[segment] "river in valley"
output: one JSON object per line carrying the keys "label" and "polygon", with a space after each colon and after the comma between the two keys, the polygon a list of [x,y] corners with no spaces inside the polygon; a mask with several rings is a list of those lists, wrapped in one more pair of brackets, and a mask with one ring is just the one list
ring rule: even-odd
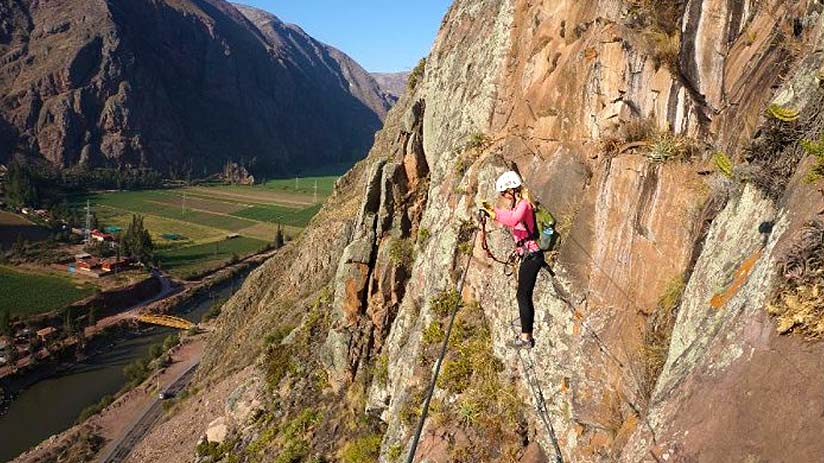
{"label": "river in valley", "polygon": [[[176,330],[163,328],[152,328],[128,338],[109,343],[96,354],[53,375],[47,377],[16,393],[14,399],[0,417],[0,461],[8,461],[45,439],[72,426],[83,409],[100,401],[104,396],[116,393],[127,383],[122,369],[133,361],[147,356],[151,345],[159,343]],[[242,275],[214,289],[209,293],[183,305],[175,314],[193,321],[199,321],[213,304],[226,298],[239,288],[246,274]]]}

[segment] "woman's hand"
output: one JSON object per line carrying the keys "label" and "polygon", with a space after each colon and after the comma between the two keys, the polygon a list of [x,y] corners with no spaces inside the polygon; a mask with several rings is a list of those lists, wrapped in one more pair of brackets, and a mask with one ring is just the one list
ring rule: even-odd
{"label": "woman's hand", "polygon": [[534,201],[528,189],[526,188],[522,188],[521,194],[521,198],[527,200],[529,203],[534,205]]}
{"label": "woman's hand", "polygon": [[492,219],[495,220],[496,216],[496,214],[494,209],[488,202],[484,201],[482,204],[482,208],[479,211],[485,214]]}

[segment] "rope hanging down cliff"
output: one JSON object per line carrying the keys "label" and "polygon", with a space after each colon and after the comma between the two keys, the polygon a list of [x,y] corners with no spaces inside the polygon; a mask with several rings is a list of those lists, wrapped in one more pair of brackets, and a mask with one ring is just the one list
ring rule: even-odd
{"label": "rope hanging down cliff", "polygon": [[[533,395],[536,413],[538,414],[545,426],[555,454],[554,463],[563,463],[563,458],[554,428],[551,423],[542,388],[535,373],[535,364],[530,350],[518,349],[517,351],[526,380]],[[518,331],[516,327],[515,331]]]}

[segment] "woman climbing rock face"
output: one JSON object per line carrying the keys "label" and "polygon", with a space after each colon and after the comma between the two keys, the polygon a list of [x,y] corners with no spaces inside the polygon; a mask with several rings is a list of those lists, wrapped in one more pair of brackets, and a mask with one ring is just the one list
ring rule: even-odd
{"label": "woman climbing rock face", "polygon": [[535,239],[538,235],[533,203],[527,190],[523,185],[521,177],[515,171],[507,171],[496,180],[496,189],[501,196],[509,201],[509,208],[492,207],[488,202],[483,202],[481,212],[497,222],[509,228],[515,241],[516,252],[520,259],[518,278],[517,298],[521,328],[521,336],[510,342],[506,345],[515,348],[532,348],[535,344],[533,333],[534,313],[533,292],[538,273],[545,264],[544,255]]}

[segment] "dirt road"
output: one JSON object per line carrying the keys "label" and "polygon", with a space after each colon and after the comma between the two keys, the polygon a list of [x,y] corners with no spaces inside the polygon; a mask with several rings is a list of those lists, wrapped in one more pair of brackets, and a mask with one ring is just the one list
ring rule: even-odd
{"label": "dirt road", "polygon": [[[150,404],[136,420],[126,430],[122,437],[112,442],[101,452],[101,456],[98,461],[104,463],[117,463],[125,461],[132,450],[164,415],[163,402],[156,396]],[[176,396],[185,388],[191,380],[199,364],[199,357],[163,390],[166,395]]]}

